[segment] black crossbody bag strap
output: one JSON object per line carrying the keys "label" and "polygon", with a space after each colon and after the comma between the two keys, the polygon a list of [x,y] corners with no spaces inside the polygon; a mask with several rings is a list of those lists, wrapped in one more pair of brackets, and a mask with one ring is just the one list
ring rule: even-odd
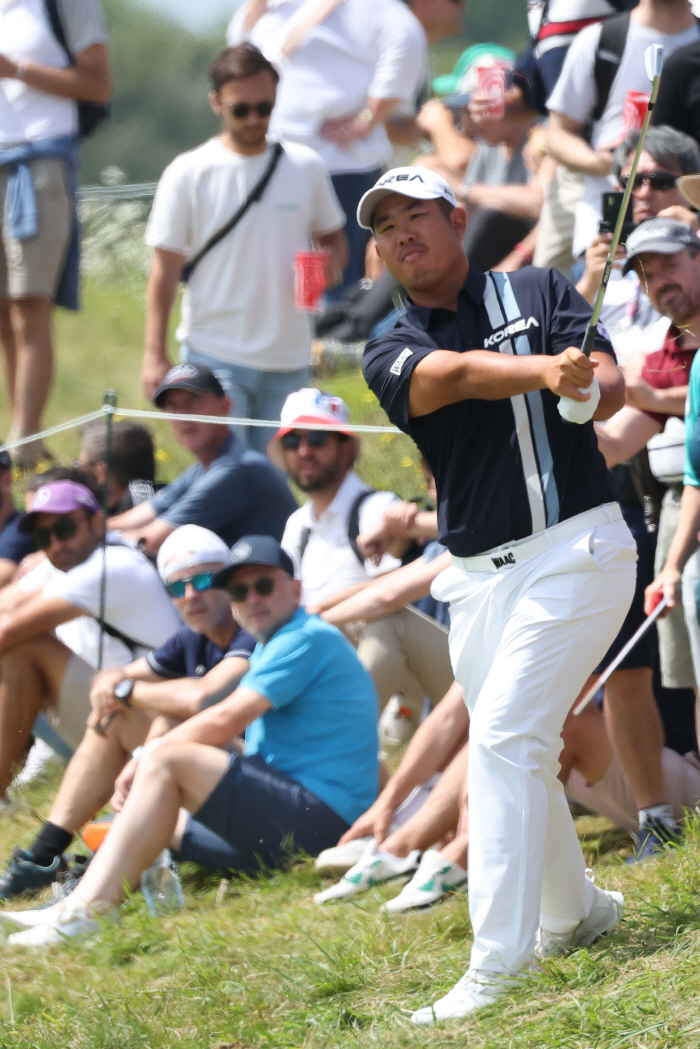
{"label": "black crossbody bag strap", "polygon": [[625,48],[630,25],[629,11],[615,16],[603,22],[595,58],[594,73],[597,101],[591,118],[593,122],[600,120],[606,108],[614,81],[617,75]]}
{"label": "black crossbody bag strap", "polygon": [[360,493],[354,501],[351,507],[348,520],[348,527],[347,532],[349,544],[360,564],[364,565],[365,560],[357,544],[357,539],[360,533],[360,512],[363,504],[371,495],[375,494],[375,489],[371,488]]}
{"label": "black crossbody bag strap", "polygon": [[[110,114],[110,104],[97,103],[77,100],[79,132],[81,137],[86,137],[92,134],[96,129]],[[70,66],[74,67],[76,63],[75,57],[69,45],[58,6],[58,0],[43,0],[45,10],[49,20],[54,37],[67,56]]]}
{"label": "black crossbody bag strap", "polygon": [[194,269],[205,256],[223,239],[230,233],[241,220],[252,205],[260,200],[267,186],[273,175],[284,150],[282,144],[277,142],[274,146],[270,161],[264,173],[249,195],[230,220],[212,236],[194,257],[183,266],[181,279],[184,283],[188,282]]}

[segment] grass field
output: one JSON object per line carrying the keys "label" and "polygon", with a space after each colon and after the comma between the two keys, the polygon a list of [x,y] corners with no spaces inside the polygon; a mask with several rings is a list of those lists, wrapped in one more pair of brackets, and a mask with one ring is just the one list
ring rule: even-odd
{"label": "grass field", "polygon": [[[471,1047],[482,1049],[657,1049],[700,1046],[700,825],[689,826],[686,846],[640,869],[623,866],[630,841],[601,819],[581,815],[576,826],[600,885],[625,891],[628,908],[624,924],[605,945],[548,965],[545,972],[474,1020],[429,1030],[410,1027],[408,1013],[447,990],[466,968],[471,940],[466,900],[457,896],[430,912],[394,917],[379,914],[378,903],[397,890],[375,890],[352,904],[322,909],[313,906],[312,893],[321,884],[310,863],[300,862],[294,870],[256,881],[236,880],[221,886],[218,879],[187,868],[183,871],[187,904],[183,915],[158,921],[150,918],[138,892],[126,905],[121,925],[107,928],[101,941],[29,954],[8,946],[0,932],[0,1049],[154,1049],[162,1047],[249,1049],[391,1049]],[[95,287],[87,289],[85,314],[58,319],[58,373],[46,422],[56,423],[99,406],[105,388],[116,388],[121,406],[146,406],[138,388],[143,309],[134,292]],[[412,495],[420,490],[415,451],[403,437],[388,441],[368,437],[360,470],[368,480]],[[4,865],[13,845],[29,843],[47,812],[59,777],[58,771],[22,794],[23,810],[0,819],[0,865]],[[383,414],[357,374],[346,374],[323,383],[349,400],[356,421],[383,422]],[[187,461],[174,445],[166,424],[156,425],[163,479],[171,478]],[[49,444],[68,463],[78,450],[77,434],[62,434]],[[0,403],[0,433],[7,430],[7,408]]]}

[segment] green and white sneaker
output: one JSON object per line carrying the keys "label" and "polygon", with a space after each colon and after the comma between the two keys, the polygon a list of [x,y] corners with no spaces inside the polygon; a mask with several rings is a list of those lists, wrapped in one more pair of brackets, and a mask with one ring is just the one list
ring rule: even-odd
{"label": "green and white sneaker", "polygon": [[405,858],[396,857],[379,848],[374,840],[367,846],[363,856],[336,884],[314,896],[314,902],[318,904],[345,899],[395,878],[412,873],[417,869],[421,853],[417,850],[412,852]]}
{"label": "green and white sneaker", "polygon": [[383,904],[381,910],[390,913],[402,913],[411,909],[430,908],[442,898],[462,887],[466,887],[468,875],[466,870],[444,858],[439,851],[431,848],[424,853],[417,870],[410,882],[404,886],[399,895]]}

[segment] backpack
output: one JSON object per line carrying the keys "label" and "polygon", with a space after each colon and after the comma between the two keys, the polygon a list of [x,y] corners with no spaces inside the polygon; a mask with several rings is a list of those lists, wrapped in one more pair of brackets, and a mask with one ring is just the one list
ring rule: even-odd
{"label": "backpack", "polygon": [[610,94],[625,48],[630,25],[630,12],[627,11],[603,21],[595,57],[594,74],[597,102],[591,118],[592,122],[600,120],[607,106]]}
{"label": "backpack", "polygon": [[[92,134],[103,121],[110,116],[110,105],[106,104],[77,100],[79,134],[81,138],[87,137]],[[65,53],[71,66],[76,66],[75,57],[68,44],[58,5],[58,0],[44,0],[44,7],[49,20],[54,37]]]}

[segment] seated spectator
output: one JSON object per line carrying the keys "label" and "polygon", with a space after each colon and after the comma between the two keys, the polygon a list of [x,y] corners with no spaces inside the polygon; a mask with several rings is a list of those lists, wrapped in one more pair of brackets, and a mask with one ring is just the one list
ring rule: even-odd
{"label": "seated spectator", "polygon": [[153,497],[156,472],[153,436],[145,427],[126,420],[113,421],[108,471],[105,462],[106,429],[104,420],[97,419],[82,428],[78,466],[92,473],[100,487],[106,483],[108,490],[108,512],[112,515],[117,515]]}
{"label": "seated spectator", "polygon": [[[157,649],[125,665],[97,673],[89,693],[92,711],[83,739],[67,769],[49,815],[33,843],[25,850],[15,849],[6,873],[0,879],[0,900],[51,884],[66,867],[64,853],[73,838],[107,803],[114,791],[115,781],[136,748],[165,733],[173,722],[181,722],[233,693],[247,670],[255,642],[234,620],[230,603],[224,592],[212,588],[213,574],[230,561],[228,548],[214,533],[195,525],[186,525],[171,533],[158,554],[159,573],[185,625]],[[103,727],[114,714],[117,720],[107,731]]]}
{"label": "seated spectator", "polygon": [[[90,709],[90,681],[102,658],[102,667],[117,667],[161,644],[177,629],[180,621],[153,567],[142,553],[122,544],[108,543],[104,557],[101,545],[104,518],[95,495],[84,485],[69,481],[55,481],[37,490],[32,511],[21,520],[21,531],[32,536],[36,548],[45,550],[49,572],[41,592],[31,589],[0,622],[0,799],[4,798],[39,711],[51,710],[56,717],[58,730],[70,747],[79,746]],[[106,567],[104,638],[98,623],[103,563]]]}
{"label": "seated spectator", "polygon": [[[400,502],[392,492],[375,492],[361,482],[352,468],[359,454],[359,442],[348,423],[348,408],[341,399],[310,388],[289,396],[282,414],[282,426],[270,445],[270,457],[284,465],[291,478],[310,498],[289,518],[282,542],[300,578],[304,605],[313,612],[325,609],[366,586],[373,578],[400,567],[400,560],[385,553],[376,566],[356,549],[357,538],[382,520],[385,509]],[[403,609],[390,620],[364,629],[361,622],[345,631],[358,648],[358,655],[375,680],[382,711],[394,693],[402,692],[417,724],[426,694],[436,704],[452,682],[445,629],[413,609]],[[313,425],[336,425],[339,431],[315,430]]]}
{"label": "seated spectator", "polygon": [[5,587],[12,579],[21,561],[34,550],[31,539],[28,535],[20,533],[19,524],[22,519],[22,513],[16,509],[12,495],[13,476],[11,459],[7,452],[0,452],[0,588]]}
{"label": "seated spectator", "polygon": [[[137,543],[148,554],[155,554],[166,537],[180,525],[194,523],[210,529],[231,546],[244,534],[255,532],[281,538],[288,517],[296,508],[296,503],[283,478],[264,455],[253,451],[226,426],[213,423],[174,421],[172,425],[177,441],[199,460],[150,501],[110,518],[110,527],[121,531],[124,538]],[[205,366],[186,364],[171,368],[152,400],[157,407],[172,413],[227,417],[231,404],[216,376]]]}
{"label": "seated spectator", "polygon": [[[239,852],[242,864],[281,865],[293,847],[314,855],[333,844],[376,797],[378,774],[376,722],[376,695],[369,676],[340,632],[300,609],[301,584],[293,578],[293,563],[275,540],[268,537],[246,536],[232,549],[231,564],[216,575],[216,585],[226,587],[238,622],[259,641],[251,660],[251,669],[233,694],[213,708],[202,712],[146,747],[138,764],[131,762],[119,778],[115,800],[120,814],[75,891],[57,906],[38,911],[12,914],[14,922],[39,927],[21,935],[20,943],[65,943],[65,937],[99,933],[99,917],[124,897],[126,887],[137,885],[141,874],[172,839],[181,805]],[[245,755],[230,755],[220,748],[246,729]]]}

